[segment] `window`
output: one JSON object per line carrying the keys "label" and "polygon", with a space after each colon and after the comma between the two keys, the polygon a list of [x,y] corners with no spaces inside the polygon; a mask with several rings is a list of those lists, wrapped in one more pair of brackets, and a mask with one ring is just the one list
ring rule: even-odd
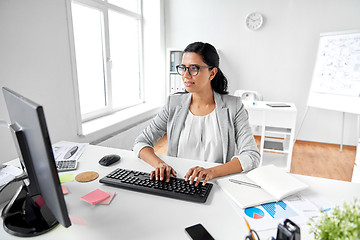
{"label": "window", "polygon": [[142,79],[142,30],[141,0],[72,0],[71,4],[72,22],[74,41],[76,71],[79,100],[82,121],[88,121],[143,102]]}

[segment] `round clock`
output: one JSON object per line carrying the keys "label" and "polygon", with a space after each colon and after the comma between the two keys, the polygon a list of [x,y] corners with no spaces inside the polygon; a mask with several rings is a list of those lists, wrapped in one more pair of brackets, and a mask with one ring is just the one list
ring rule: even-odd
{"label": "round clock", "polygon": [[260,28],[262,26],[263,22],[263,18],[262,14],[261,14],[257,12],[252,12],[254,13],[250,13],[246,18],[245,22],[248,29],[252,30],[256,30]]}

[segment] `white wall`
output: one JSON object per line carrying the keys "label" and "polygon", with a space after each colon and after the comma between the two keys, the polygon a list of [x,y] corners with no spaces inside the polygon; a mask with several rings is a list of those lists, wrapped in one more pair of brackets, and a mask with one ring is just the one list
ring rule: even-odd
{"label": "white wall", "polygon": [[[19,0],[0,0],[0,87],[7,87],[44,106],[45,114],[52,142],[57,142],[63,140],[81,142],[91,142],[104,137],[109,133],[100,132],[84,137],[78,137],[77,132],[75,102],[72,75],[67,19],[66,0],[33,0],[29,1]],[[154,27],[159,28],[163,21],[163,14],[161,10],[162,0],[144,3],[144,31],[146,44],[144,44],[145,52],[145,58],[153,61],[146,60],[145,67],[145,81],[150,82],[156,86],[165,86],[164,74],[158,74],[165,71],[157,59],[163,56],[158,52],[164,52],[163,47],[164,41],[161,37],[163,29],[158,29],[155,34],[147,29]],[[0,163],[11,160],[17,156],[11,135],[8,129],[0,127]],[[0,118],[9,121],[3,95],[1,90],[0,97]],[[166,97],[162,88],[159,93],[153,94],[162,100]],[[121,126],[112,132],[119,132],[122,128],[127,126]],[[151,70],[156,68],[158,71]]]}
{"label": "white wall", "polygon": [[[73,89],[72,85],[68,35],[66,18],[65,1],[32,1],[6,0],[0,2],[0,75],[1,87],[5,86],[43,105],[52,141],[57,141],[61,139],[74,140],[81,140],[76,138],[76,125]],[[9,130],[2,128],[0,132],[1,136],[0,142],[1,162],[15,156],[15,150]],[[3,96],[1,91],[0,104],[0,118],[9,121]]]}
{"label": "white wall", "polygon": [[124,149],[128,150],[132,150],[133,145],[137,136],[141,133],[141,131],[149,125],[152,120],[153,119],[149,119],[149,120],[143,122],[131,128],[126,130],[119,133],[115,132],[112,135],[105,139],[100,139],[98,143],[93,143],[100,146]]}
{"label": "white wall", "polygon": [[[360,1],[356,0],[243,0],[196,0],[172,0],[165,2],[165,11],[166,47],[183,49],[188,44],[195,41],[202,41],[211,43],[220,51],[220,66],[229,80],[229,90],[231,94],[237,89],[244,89],[260,91],[265,100],[294,102],[298,109],[298,128],[305,111],[317,50],[318,42],[320,33],[356,29],[360,29]],[[342,113],[321,109],[310,108],[298,138],[303,140],[334,143],[340,143]],[[346,114],[345,123],[344,144],[355,145],[356,141],[356,115]],[[251,31],[245,28],[245,16],[254,11],[261,12],[265,18],[265,23],[259,31]]]}
{"label": "white wall", "polygon": [[[310,85],[318,41],[320,33],[360,28],[360,1],[356,0],[271,0],[195,0],[172,0],[166,1],[144,0],[144,8],[165,3],[166,47],[183,49],[188,43],[199,40],[213,43],[221,52],[221,66],[230,81],[229,89],[232,94],[238,88],[259,90],[266,100],[283,101],[291,101],[297,105],[299,113],[299,122],[305,110],[308,91]],[[63,140],[83,142],[91,142],[106,136],[101,132],[92,136],[83,138],[77,136],[75,106],[71,69],[65,0],[0,0],[0,87],[6,86],[30,98],[44,106],[52,142]],[[308,140],[326,142],[339,142],[341,129],[341,113],[318,109],[310,109],[299,138]],[[157,56],[161,57],[165,53],[160,49],[164,39],[155,38],[163,33],[161,29],[154,34],[145,29],[145,48],[150,49],[145,55],[146,86],[152,86],[152,91],[162,99],[165,86],[163,80],[165,72],[161,70],[165,62],[152,60]],[[0,164],[17,156],[9,130],[0,127]],[[248,31],[244,26],[245,15],[253,11],[261,11],[265,17],[264,27],[260,31],[254,32]],[[347,114],[344,143],[355,144],[355,117]],[[159,19],[144,22],[145,27],[162,23],[161,10],[145,12],[145,16],[159,15]],[[0,119],[9,120],[2,94],[0,92]],[[114,129],[115,133],[121,129]]]}

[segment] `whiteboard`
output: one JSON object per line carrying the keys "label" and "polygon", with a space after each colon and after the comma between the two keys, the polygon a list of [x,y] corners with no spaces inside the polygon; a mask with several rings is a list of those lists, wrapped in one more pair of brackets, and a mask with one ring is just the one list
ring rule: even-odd
{"label": "whiteboard", "polygon": [[310,90],[308,100],[308,106],[350,113],[360,114],[360,30],[348,32],[326,33],[320,35],[318,51]]}

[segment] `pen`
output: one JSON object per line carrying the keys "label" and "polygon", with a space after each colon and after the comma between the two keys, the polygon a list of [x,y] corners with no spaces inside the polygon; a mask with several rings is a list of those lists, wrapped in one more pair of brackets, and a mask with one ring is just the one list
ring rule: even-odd
{"label": "pen", "polygon": [[235,183],[249,186],[259,188],[261,188],[261,186],[254,184],[246,182],[233,179],[229,179],[229,181]]}
{"label": "pen", "polygon": [[256,240],[255,239],[255,237],[252,232],[249,224],[245,217],[244,216],[244,220],[250,233],[252,237],[252,239]]}

